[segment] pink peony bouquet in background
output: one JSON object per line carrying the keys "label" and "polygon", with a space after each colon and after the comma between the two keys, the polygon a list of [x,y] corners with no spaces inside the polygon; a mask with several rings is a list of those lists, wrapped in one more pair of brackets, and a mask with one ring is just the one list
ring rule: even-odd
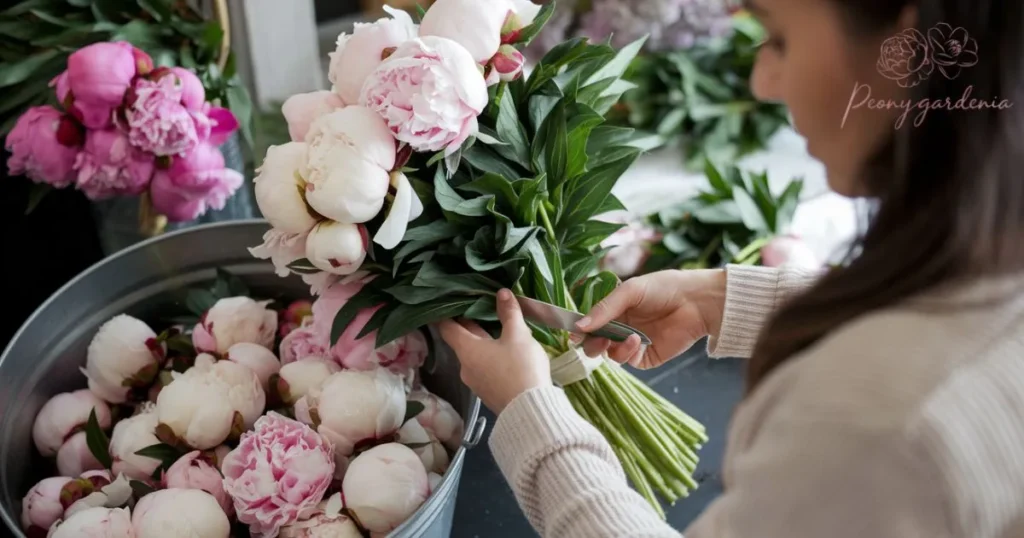
{"label": "pink peony bouquet in background", "polygon": [[5,146],[11,154],[7,164],[10,175],[25,175],[34,182],[60,188],[73,186],[92,200],[148,194],[155,209],[172,221],[189,221],[212,209],[221,209],[244,181],[240,173],[227,168],[218,147],[240,127],[232,112],[206,101],[204,86],[193,72],[179,67],[155,67],[149,55],[126,42],[104,42],[85,46],[68,56],[67,69],[51,82],[58,106],[34,106],[24,113],[7,136]]}
{"label": "pink peony bouquet in background", "polygon": [[279,306],[250,296],[243,282],[222,270],[211,289],[194,289],[185,294],[197,321],[191,326],[175,325],[158,332],[149,323],[127,314],[117,315],[99,327],[84,358],[84,388],[53,396],[38,412],[31,431],[37,451],[53,463],[53,475],[35,484],[22,499],[21,525],[28,536],[136,538],[229,538],[240,524],[254,537],[359,536],[393,530],[421,506],[444,474],[463,437],[463,420],[450,404],[420,385],[418,371],[429,353],[425,336],[414,332],[376,350],[373,335],[359,336],[378,307],[363,308],[334,347],[328,344],[335,315],[364,284],[359,280],[334,283],[316,300],[302,299]]}

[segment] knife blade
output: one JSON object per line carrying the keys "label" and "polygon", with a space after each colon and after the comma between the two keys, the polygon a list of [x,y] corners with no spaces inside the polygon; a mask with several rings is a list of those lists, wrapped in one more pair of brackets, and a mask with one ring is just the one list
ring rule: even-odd
{"label": "knife blade", "polygon": [[585,333],[577,327],[576,323],[584,317],[583,315],[545,302],[520,296],[515,296],[521,308],[525,319],[548,328],[563,330],[578,334],[587,334],[606,338],[614,342],[624,342],[632,334],[636,334],[640,337],[642,345],[651,345],[651,340],[640,331],[627,325],[614,321],[598,329]]}

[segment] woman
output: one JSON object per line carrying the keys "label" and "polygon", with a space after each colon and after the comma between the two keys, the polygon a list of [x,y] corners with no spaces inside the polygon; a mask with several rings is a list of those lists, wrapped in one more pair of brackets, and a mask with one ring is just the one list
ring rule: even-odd
{"label": "woman", "polygon": [[[758,97],[784,101],[812,154],[826,165],[831,187],[842,194],[876,198],[878,213],[848,263],[812,282],[810,276],[769,269],[730,267],[723,271],[657,273],[627,282],[595,309],[584,331],[618,318],[652,336],[653,345],[644,351],[635,338],[619,346],[590,340],[585,347],[643,368],[658,367],[709,333],[711,355],[750,356],[747,395],[733,416],[724,466],[725,493],[684,533],[689,538],[1021,537],[1024,531],[1024,180],[1018,171],[1024,160],[1021,106],[935,111],[934,103],[955,103],[970,87],[969,99],[1024,101],[1024,3],[981,0],[754,0],[749,6],[771,35],[759,54],[753,83]],[[500,294],[503,335],[494,341],[472,324],[444,323],[443,336],[462,360],[464,379],[499,416],[489,444],[532,524],[544,536],[571,538],[677,536],[630,490],[611,451],[598,432],[577,416],[560,389],[551,386],[546,355],[530,334],[508,292]],[[904,110],[877,106],[877,99],[933,104],[917,127],[917,108],[896,128]],[[868,85],[875,106],[858,106]]]}

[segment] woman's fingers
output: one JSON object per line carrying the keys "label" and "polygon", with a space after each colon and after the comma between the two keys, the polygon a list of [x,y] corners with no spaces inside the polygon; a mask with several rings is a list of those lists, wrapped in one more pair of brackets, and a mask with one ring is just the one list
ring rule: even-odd
{"label": "woman's fingers", "polygon": [[638,351],[642,351],[642,345],[639,335],[633,334],[624,342],[611,344],[608,353],[609,357],[621,364],[629,362]]}
{"label": "woman's fingers", "polygon": [[586,355],[590,357],[597,357],[603,354],[611,347],[612,343],[611,341],[605,338],[586,338],[583,342],[583,348]]}
{"label": "woman's fingers", "polygon": [[530,330],[523,317],[521,309],[519,304],[510,290],[504,289],[497,293],[497,313],[502,326],[502,338],[515,338],[521,335],[530,335]]}
{"label": "woman's fingers", "polygon": [[636,284],[632,281],[628,281],[617,288],[603,300],[592,308],[587,316],[580,320],[577,325],[581,330],[588,331],[599,328],[620,317],[630,309],[638,305],[642,298],[643,294],[641,285]]}
{"label": "woman's fingers", "polygon": [[480,340],[479,336],[475,334],[469,329],[461,324],[453,320],[444,320],[437,325],[442,338],[455,352],[457,356],[462,357],[464,352],[472,343]]}
{"label": "woman's fingers", "polygon": [[489,334],[481,327],[476,323],[472,321],[468,320],[460,320],[459,323],[461,325],[472,334],[478,338],[490,340],[491,338]]}

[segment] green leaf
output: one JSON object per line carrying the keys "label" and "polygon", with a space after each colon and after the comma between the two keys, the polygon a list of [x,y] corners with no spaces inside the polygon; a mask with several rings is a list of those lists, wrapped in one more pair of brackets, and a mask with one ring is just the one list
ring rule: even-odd
{"label": "green leaf", "polygon": [[597,220],[589,220],[573,227],[566,233],[564,241],[565,247],[574,248],[588,249],[598,245],[611,235],[625,226],[625,224],[619,223],[606,222]]}
{"label": "green leaf", "polygon": [[136,451],[135,454],[141,456],[157,460],[163,463],[170,461],[172,463],[183,455],[181,451],[165,443],[157,443],[143,448]]}
{"label": "green leaf", "polygon": [[587,79],[586,84],[590,84],[611,77],[619,78],[623,75],[634,59],[641,50],[647,38],[643,37],[619,49],[614,58],[593,74]]}
{"label": "green leaf", "polygon": [[732,197],[732,187],[727,183],[718,170],[711,161],[706,159],[704,168],[705,174],[712,188],[723,196]]}
{"label": "green leaf", "polygon": [[593,306],[599,303],[613,291],[618,286],[619,281],[616,275],[607,271],[603,271],[588,279],[583,286],[583,294],[579,306],[581,312],[585,314],[589,312]]}
{"label": "green leaf", "polygon": [[523,176],[515,167],[513,163],[504,159],[500,156],[491,148],[483,144],[476,144],[462,153],[462,158],[472,166],[484,173],[494,173],[509,179],[521,177]]}
{"label": "green leaf", "polygon": [[741,189],[734,189],[733,194],[733,198],[738,208],[743,222],[746,227],[757,232],[770,232],[769,226],[759,208],[749,193]]}
{"label": "green leaf", "polygon": [[604,122],[604,117],[584,105],[577,104],[571,112],[568,126],[567,161],[565,177],[569,179],[574,178],[583,173],[586,169],[588,161],[587,148],[590,135],[594,128]]}
{"label": "green leaf", "polygon": [[537,14],[532,23],[521,30],[518,38],[515,43],[519,45],[523,48],[527,47],[542,30],[554,13],[555,7],[555,2],[548,2],[542,6],[540,10]]}
{"label": "green leaf", "polygon": [[374,307],[387,301],[387,297],[367,286],[362,289],[340,308],[335,317],[332,323],[330,342],[332,348],[337,342],[348,327],[362,310]]}
{"label": "green leaf", "polygon": [[639,155],[639,150],[634,150],[624,157],[591,170],[579,178],[565,205],[565,212],[558,223],[559,230],[566,230],[591,218],[599,213],[605,200],[610,194],[615,184],[622,175],[633,163]]}
{"label": "green leaf", "polygon": [[535,225],[537,224],[537,214],[541,203],[546,199],[547,191],[546,174],[542,174],[536,178],[521,180],[515,183],[520,189],[518,202],[515,213],[519,222]]}
{"label": "green leaf", "polygon": [[551,283],[555,282],[551,267],[547,258],[547,254],[540,240],[536,237],[532,237],[524,244],[524,249],[530,256],[536,271],[542,278],[544,282]]}
{"label": "green leaf", "polygon": [[161,22],[169,19],[171,15],[171,9],[170,5],[161,0],[138,0],[138,5],[152,15],[159,22]]}
{"label": "green leaf", "polygon": [[103,465],[107,469],[111,469],[112,461],[109,451],[109,439],[104,431],[100,427],[96,415],[95,408],[90,413],[85,429],[87,445],[94,458]]}
{"label": "green leaf", "polygon": [[707,224],[737,224],[743,222],[739,207],[733,200],[727,200],[698,208],[693,211],[693,216],[698,220]]}
{"label": "green leaf", "polygon": [[461,216],[472,217],[482,217],[487,215],[487,204],[494,196],[483,196],[467,200],[458,194],[449,184],[441,167],[438,167],[435,176],[434,184],[435,192],[435,198],[440,206],[445,210]]}
{"label": "green leaf", "polygon": [[542,89],[532,94],[529,99],[527,108],[529,120],[535,134],[540,134],[540,130],[549,114],[558,104],[562,100],[563,96],[561,91],[554,82],[550,82],[542,88]]}
{"label": "green leaf", "polygon": [[240,124],[240,130],[244,139],[249,147],[253,147],[252,126],[252,116],[253,106],[251,98],[247,90],[239,84],[234,82],[226,89],[226,103],[222,104],[230,109]]}
{"label": "green leaf", "polygon": [[479,298],[463,315],[465,318],[478,321],[499,321],[496,311],[496,302],[495,297],[487,295]]}
{"label": "green leaf", "polygon": [[425,405],[418,401],[407,401],[406,406],[406,412],[404,417],[402,421],[402,424],[416,417],[425,410]]}
{"label": "green leaf", "polygon": [[45,50],[29,56],[22,60],[13,64],[9,63],[0,64],[0,88],[8,87],[24,81],[30,77],[41,67],[59,54],[58,50]]}
{"label": "green leaf", "polygon": [[447,274],[439,264],[432,261],[426,263],[421,267],[413,281],[413,286],[444,289],[450,292],[494,292],[501,288],[501,284],[482,275],[473,273],[463,274]]}
{"label": "green leaf", "polygon": [[287,268],[296,274],[305,275],[315,274],[321,271],[316,267],[306,258],[302,258],[292,262],[287,265]]}
{"label": "green leaf", "polygon": [[435,300],[449,293],[451,290],[441,287],[422,287],[410,285],[397,285],[384,291],[403,304],[420,304]]}
{"label": "green leaf", "polygon": [[378,333],[377,340],[378,348],[412,331],[436,322],[461,316],[477,301],[477,297],[453,297],[417,305],[398,305],[388,317]]}
{"label": "green leaf", "polygon": [[469,183],[460,186],[459,189],[472,192],[483,195],[493,195],[505,205],[514,208],[518,204],[519,198],[514,189],[511,181],[502,176],[492,173],[488,173]]}
{"label": "green leaf", "polygon": [[794,215],[799,203],[800,194],[803,187],[803,180],[793,180],[787,187],[779,197],[774,233],[785,233],[792,221]]}
{"label": "green leaf", "polygon": [[530,166],[530,148],[525,129],[519,120],[518,114],[514,100],[509,91],[500,100],[498,115],[495,128],[499,138],[510,146],[510,151],[519,165],[524,166]]}
{"label": "green leaf", "polygon": [[381,308],[376,311],[367,322],[357,335],[355,339],[360,340],[367,337],[372,333],[380,329],[390,313],[390,310],[386,308]]}
{"label": "green leaf", "polygon": [[31,214],[47,194],[54,190],[50,185],[46,184],[34,183],[31,188],[28,196],[28,200],[25,212],[24,214],[27,215]]}
{"label": "green leaf", "polygon": [[566,295],[566,291],[563,279],[563,269],[558,244],[553,244],[548,246],[547,252],[551,267],[551,271],[557,281],[553,283],[554,296],[553,297],[555,305],[565,308],[569,306]]}
{"label": "green leaf", "polygon": [[218,297],[208,290],[204,289],[192,289],[187,292],[185,304],[189,311],[198,316],[201,316],[214,305],[218,301]]}
{"label": "green leaf", "polygon": [[570,262],[568,257],[566,257],[565,276],[565,283],[571,287],[584,278],[596,269],[601,256],[597,254],[592,254],[586,251],[582,251],[580,256]]}
{"label": "green leaf", "polygon": [[549,188],[554,188],[566,179],[566,172],[568,152],[566,117],[565,105],[558,103],[544,121],[541,133],[534,141],[532,149],[532,159],[535,169],[546,174]]}

